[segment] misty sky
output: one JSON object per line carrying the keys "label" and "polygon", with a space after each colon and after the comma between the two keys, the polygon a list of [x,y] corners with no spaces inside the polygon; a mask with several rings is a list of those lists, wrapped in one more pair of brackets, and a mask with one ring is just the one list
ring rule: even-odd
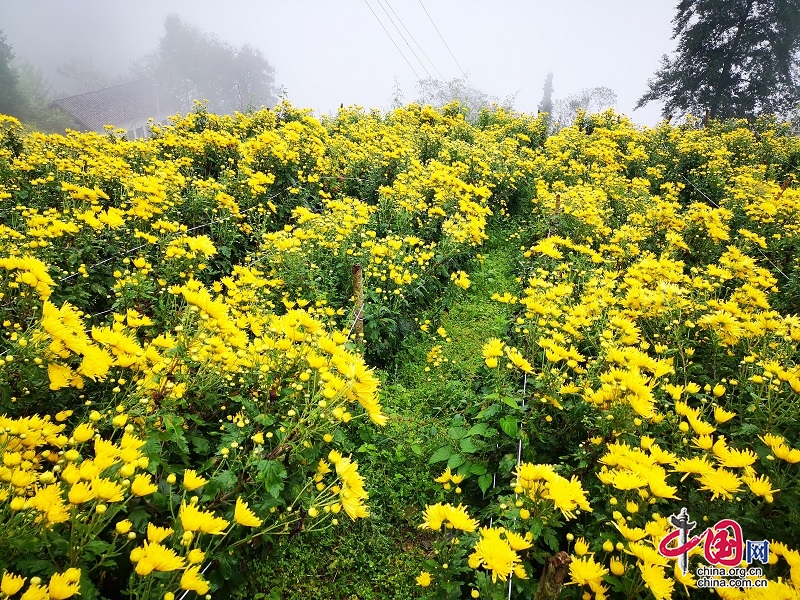
{"label": "misty sky", "polygon": [[387,0],[364,0],[261,0],[231,0],[224,2],[205,0],[0,0],[0,24],[17,57],[41,67],[56,90],[68,87],[54,67],[73,58],[92,57],[96,66],[112,75],[125,74],[130,62],[155,49],[163,32],[163,18],[173,11],[190,23],[236,46],[248,43],[259,48],[275,69],[276,83],[285,87],[293,104],[325,113],[334,111],[341,103],[389,109],[396,76],[407,102],[416,99],[415,75],[369,9],[376,13],[420,76],[427,76],[384,12],[393,10],[435,66],[431,66],[400,25],[409,42],[434,78],[463,78],[463,74],[426,15],[425,7],[474,87],[501,99],[516,93],[515,109],[535,113],[547,71],[553,71],[556,100],[587,87],[606,86],[618,93],[618,109],[640,124],[654,125],[659,119],[660,106],[654,103],[634,112],[633,108],[659,64],[661,55],[672,51],[671,24],[677,0],[494,0]]}

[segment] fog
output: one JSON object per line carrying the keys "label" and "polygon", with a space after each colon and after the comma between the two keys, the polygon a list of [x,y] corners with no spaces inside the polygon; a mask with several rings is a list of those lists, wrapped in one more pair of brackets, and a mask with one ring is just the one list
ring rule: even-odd
{"label": "fog", "polygon": [[[547,72],[553,72],[554,99],[561,98],[595,86],[609,88],[617,94],[616,108],[640,124],[656,124],[660,107],[654,103],[634,112],[635,101],[644,93],[662,55],[672,51],[671,22],[675,0],[571,0],[560,2],[498,0],[492,3],[475,0],[373,0],[261,2],[235,0],[231,2],[140,0],[129,2],[106,0],[4,0],[0,6],[0,25],[18,61],[26,61],[42,69],[54,95],[69,95],[88,90],[59,73],[58,66],[79,60],[96,67],[113,83],[131,79],[130,65],[158,48],[167,15],[175,13],[184,21],[236,48],[248,44],[259,50],[274,69],[274,83],[293,104],[328,114],[343,104],[389,109],[397,84],[406,103],[419,97],[415,81],[428,75],[445,80],[465,77],[473,87],[499,99],[514,96],[514,109],[536,114]],[[416,60],[409,47],[415,51],[426,67]]]}

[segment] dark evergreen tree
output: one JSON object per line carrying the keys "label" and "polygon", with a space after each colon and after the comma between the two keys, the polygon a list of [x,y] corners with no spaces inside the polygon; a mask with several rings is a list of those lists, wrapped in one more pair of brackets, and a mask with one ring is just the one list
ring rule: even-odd
{"label": "dark evergreen tree", "polygon": [[795,58],[800,47],[800,0],[680,0],[673,23],[673,39],[679,39],[675,58],[662,57],[661,67],[648,83],[650,89],[638,101],[637,108],[655,100],[664,101],[663,117],[667,118],[688,112],[699,116],[707,114],[714,118],[751,118],[763,113],[784,114],[800,100],[800,75]]}

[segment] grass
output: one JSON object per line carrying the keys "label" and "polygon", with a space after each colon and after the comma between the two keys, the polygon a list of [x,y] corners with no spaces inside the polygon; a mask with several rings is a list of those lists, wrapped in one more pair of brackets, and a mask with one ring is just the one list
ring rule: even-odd
{"label": "grass", "polygon": [[[504,337],[510,318],[511,306],[490,299],[493,293],[516,292],[520,286],[516,278],[516,251],[509,242],[506,228],[494,228],[469,272],[471,287],[455,295],[453,301],[440,314],[420,315],[420,322],[430,319],[429,331],[406,339],[393,367],[382,372],[384,404],[392,419],[381,431],[367,426],[358,430],[363,444],[353,449],[353,458],[358,461],[370,494],[371,518],[326,532],[305,534],[265,552],[264,561],[252,567],[253,578],[244,586],[242,596],[256,600],[271,600],[279,598],[334,599],[411,598],[419,594],[414,580],[431,548],[429,533],[418,528],[425,505],[441,500],[441,487],[434,483],[428,459],[440,443],[451,417],[472,401],[483,361],[482,346],[491,337]],[[439,343],[447,361],[434,368],[427,362],[428,351]],[[447,332],[448,342],[435,332],[441,325]]]}

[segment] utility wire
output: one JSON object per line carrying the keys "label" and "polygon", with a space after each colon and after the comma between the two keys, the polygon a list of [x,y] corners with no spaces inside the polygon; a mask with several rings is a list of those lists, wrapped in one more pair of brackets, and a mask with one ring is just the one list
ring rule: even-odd
{"label": "utility wire", "polygon": [[408,29],[405,25],[401,19],[390,5],[388,0],[385,0],[386,4],[401,24],[411,38],[414,43],[425,57],[439,76],[442,81],[446,79],[438,69],[433,61],[429,58],[427,54]]}
{"label": "utility wire", "polygon": [[462,67],[458,61],[447,43],[444,39],[441,33],[430,15],[421,0],[419,2],[425,12],[440,38],[444,44],[451,56],[454,60],[464,76],[467,82],[471,84],[469,77]]}
{"label": "utility wire", "polygon": [[414,57],[420,64],[427,74],[429,78],[432,78],[431,74],[423,62],[419,58],[414,50],[408,42],[405,37],[396,24],[384,6],[381,0],[376,0],[383,11],[393,26],[400,36],[403,41],[409,49]]}
{"label": "utility wire", "polygon": [[395,47],[401,55],[418,80],[422,79],[421,78],[400,48],[396,43],[375,12],[366,0],[364,0],[365,4],[366,4],[389,38],[392,42]]}
{"label": "utility wire", "polygon": [[[376,0],[383,11],[395,29],[414,57],[419,63],[425,71],[429,78],[433,78],[431,74],[424,63],[419,57],[408,41],[403,33],[399,28],[395,21],[384,6],[382,0]],[[395,17],[397,16],[395,12]]]}

